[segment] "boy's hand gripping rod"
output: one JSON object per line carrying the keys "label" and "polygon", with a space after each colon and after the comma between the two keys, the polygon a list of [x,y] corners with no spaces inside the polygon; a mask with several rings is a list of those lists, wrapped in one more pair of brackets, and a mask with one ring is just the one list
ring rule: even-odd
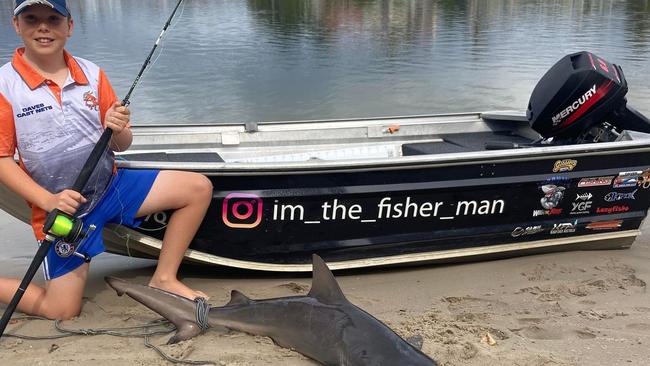
{"label": "boy's hand gripping rod", "polygon": [[[86,236],[81,220],[57,209],[55,209],[47,214],[43,230],[46,238],[41,243],[25,275],[11,301],[5,310],[0,322],[0,338],[4,332],[17,306],[39,267],[42,263],[52,245],[60,240],[73,244],[77,243]],[[106,128],[87,159],[71,190],[81,193],[108,145],[112,136],[113,132],[110,128]],[[130,103],[129,98],[142,76],[146,68],[150,65],[152,56],[168,28],[176,12],[183,0],[179,0],[172,12],[150,52],[122,103],[126,108]],[[82,255],[87,263],[91,260],[89,256]]]}

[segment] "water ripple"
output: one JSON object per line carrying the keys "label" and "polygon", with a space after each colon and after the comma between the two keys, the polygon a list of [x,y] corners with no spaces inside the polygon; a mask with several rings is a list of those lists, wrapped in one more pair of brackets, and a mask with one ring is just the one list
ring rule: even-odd
{"label": "water ripple", "polygon": [[[616,1],[526,0],[515,2],[504,0],[485,1],[365,0],[292,1],[270,0],[227,1],[223,0],[194,0],[186,3],[170,29],[153,64],[133,96],[132,110],[136,123],[194,123],[331,118],[422,113],[435,113],[504,108],[524,108],[535,83],[559,58],[568,53],[589,50],[623,67],[630,86],[628,100],[644,112],[650,112],[646,99],[650,88],[650,6],[647,1]],[[119,96],[127,91],[176,1],[172,0],[71,0],[71,6],[75,22],[74,35],[68,44],[68,50],[103,65]],[[10,23],[11,2],[1,2],[0,7],[0,57],[7,62],[19,42]]]}

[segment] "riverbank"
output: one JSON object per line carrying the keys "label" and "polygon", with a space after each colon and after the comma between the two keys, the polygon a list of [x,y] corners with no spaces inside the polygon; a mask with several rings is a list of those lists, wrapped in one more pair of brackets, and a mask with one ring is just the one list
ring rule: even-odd
{"label": "riverbank", "polygon": [[[336,273],[336,277],[349,300],[384,322],[402,336],[423,338],[423,351],[443,365],[636,365],[650,364],[650,302],[646,284],[650,279],[650,238],[643,234],[629,250],[557,253],[474,263]],[[134,365],[157,365],[165,363],[156,352],[145,347],[142,339],[100,335],[47,340],[24,340],[5,338],[0,341],[0,356],[4,363],[14,365],[111,365],[128,363]],[[123,327],[152,321],[158,316],[131,299],[118,296],[103,283],[103,276],[110,275],[145,284],[154,268],[156,262],[104,254],[93,261],[82,313],[78,318],[62,323],[67,328]],[[270,339],[214,328],[203,335],[177,345],[165,345],[169,335],[151,337],[150,341],[172,356],[185,359],[214,361],[219,365],[313,365],[312,361],[292,351],[274,345]],[[230,290],[237,289],[253,298],[288,296],[307,293],[311,283],[310,277],[183,267],[183,280],[191,286],[208,293],[212,305],[224,305],[228,300]],[[35,250],[29,227],[0,211],[0,276],[22,277]],[[53,322],[28,320],[11,324],[7,330],[33,336],[55,334]],[[37,283],[44,281],[39,273]]]}

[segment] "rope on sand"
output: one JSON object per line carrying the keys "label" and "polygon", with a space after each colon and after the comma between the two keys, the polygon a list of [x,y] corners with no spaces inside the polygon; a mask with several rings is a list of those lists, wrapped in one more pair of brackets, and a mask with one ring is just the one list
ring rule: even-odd
{"label": "rope on sand", "polygon": [[[177,364],[200,365],[217,365],[212,361],[180,360],[167,355],[158,347],[149,342],[149,336],[170,334],[176,330],[175,326],[165,319],[161,318],[140,325],[127,327],[103,328],[87,328],[71,329],[62,327],[62,321],[58,320],[54,320],[54,327],[60,334],[53,335],[35,336],[24,335],[11,332],[5,332],[3,337],[11,337],[28,340],[44,340],[57,339],[74,336],[88,336],[105,335],[130,338],[143,338],[145,347],[154,349],[161,357],[170,362]],[[12,320],[40,320],[51,321],[42,317],[26,316],[13,317]]]}

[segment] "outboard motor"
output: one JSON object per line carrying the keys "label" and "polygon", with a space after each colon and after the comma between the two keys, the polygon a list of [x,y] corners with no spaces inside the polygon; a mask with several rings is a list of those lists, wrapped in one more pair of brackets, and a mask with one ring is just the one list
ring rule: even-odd
{"label": "outboard motor", "polygon": [[622,130],[629,130],[650,133],[650,121],[637,111],[627,105],[626,95],[628,88],[621,67],[610,63],[591,53],[583,51],[565,56],[554,65],[540,80],[534,89],[530,99],[527,111],[527,117],[531,127],[546,139],[546,143],[565,144],[614,141],[618,139]]}

